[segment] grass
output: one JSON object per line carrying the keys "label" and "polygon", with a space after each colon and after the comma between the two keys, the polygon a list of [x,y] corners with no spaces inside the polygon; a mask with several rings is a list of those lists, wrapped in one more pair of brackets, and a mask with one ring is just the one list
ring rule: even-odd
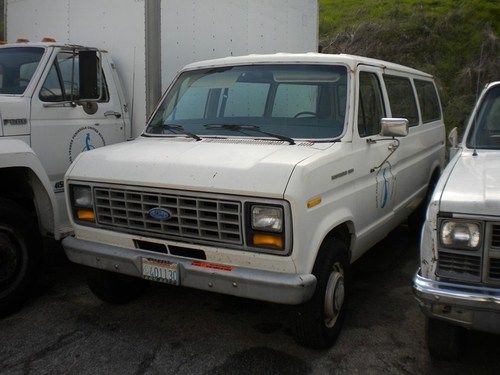
{"label": "grass", "polygon": [[461,127],[475,102],[478,89],[483,87],[485,83],[500,79],[500,45],[498,37],[500,30],[500,2],[491,0],[376,0],[320,0],[320,34],[321,42],[327,53],[352,53],[391,61],[421,69],[434,75],[439,86],[444,107],[446,124],[449,130],[455,126]]}

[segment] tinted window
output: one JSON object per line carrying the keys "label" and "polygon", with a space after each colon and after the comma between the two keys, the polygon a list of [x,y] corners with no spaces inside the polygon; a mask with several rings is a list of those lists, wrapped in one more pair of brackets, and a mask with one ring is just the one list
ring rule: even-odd
{"label": "tinted window", "polygon": [[[243,131],[236,129],[235,125],[247,125],[258,126],[260,130],[296,138],[314,139],[319,138],[335,138],[343,133],[347,100],[347,69],[342,66],[329,66],[294,64],[259,64],[246,66],[236,66],[193,70],[182,73],[167,94],[159,109],[151,121],[147,129],[148,134],[173,134],[163,124],[180,124],[185,130],[200,135],[213,136],[266,137],[262,134],[247,128]],[[233,125],[221,129],[220,125]]]}
{"label": "tinted window", "polygon": [[385,116],[385,112],[381,92],[380,83],[376,74],[365,72],[360,72],[359,77],[359,91],[358,114],[358,127],[359,135],[362,137],[379,134],[380,132],[380,121]]}
{"label": "tinted window", "polygon": [[392,114],[392,117],[397,118],[407,118],[411,127],[419,124],[417,107],[413,90],[410,80],[407,78],[388,75],[384,75],[384,79],[386,87]]}
{"label": "tinted window", "polygon": [[438,97],[434,84],[430,81],[414,80],[422,116],[422,120],[424,123],[433,121],[441,119],[441,114]]}
{"label": "tinted window", "polygon": [[15,47],[13,48],[4,48],[0,49],[0,94],[23,94],[31,80],[34,73],[44,53],[44,48],[22,47]]}

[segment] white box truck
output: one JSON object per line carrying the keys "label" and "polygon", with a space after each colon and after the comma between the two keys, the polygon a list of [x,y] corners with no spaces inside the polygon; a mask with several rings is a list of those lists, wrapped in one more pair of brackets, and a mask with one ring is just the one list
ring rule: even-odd
{"label": "white box truck", "polygon": [[[42,252],[40,237],[47,236],[60,240],[71,231],[65,208],[63,177],[71,162],[83,151],[131,139],[140,134],[150,113],[178,70],[187,63],[210,58],[251,53],[302,52],[317,50],[318,40],[318,5],[316,0],[247,0],[199,0],[185,1],[163,0],[5,0],[6,44],[0,47],[0,314],[12,310],[25,299],[38,272]],[[93,76],[89,57],[99,56],[101,69],[96,69]],[[101,93],[92,95],[92,87]]]}

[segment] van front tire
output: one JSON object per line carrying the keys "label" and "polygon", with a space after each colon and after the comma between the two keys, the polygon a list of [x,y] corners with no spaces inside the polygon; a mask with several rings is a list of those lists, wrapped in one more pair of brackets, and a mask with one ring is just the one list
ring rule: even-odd
{"label": "van front tire", "polygon": [[89,288],[96,297],[105,302],[118,305],[125,304],[134,300],[141,296],[144,292],[147,283],[144,280],[116,273],[90,268],[85,268],[85,275]]}
{"label": "van front tire", "polygon": [[311,300],[297,307],[295,314],[294,335],[297,342],[303,346],[318,349],[327,348],[334,344],[340,332],[343,323],[345,312],[345,302],[348,288],[349,266],[348,249],[344,243],[336,238],[326,239],[320,250],[313,269],[313,273],[317,279],[316,290]]}
{"label": "van front tire", "polygon": [[31,213],[11,200],[0,198],[0,317],[11,313],[19,309],[31,293],[38,275],[42,257],[41,239]]}

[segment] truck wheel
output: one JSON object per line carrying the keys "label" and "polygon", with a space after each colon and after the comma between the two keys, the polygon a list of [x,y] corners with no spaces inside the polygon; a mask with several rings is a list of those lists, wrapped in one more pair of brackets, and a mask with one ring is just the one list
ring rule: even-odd
{"label": "truck wheel", "polygon": [[433,359],[453,361],[457,360],[463,351],[465,342],[465,329],[459,326],[434,318],[427,318],[426,325],[426,335],[427,343],[430,354]]}
{"label": "truck wheel", "polygon": [[88,286],[94,295],[103,301],[113,304],[125,304],[141,296],[145,289],[146,283],[144,280],[116,273],[90,268],[86,268],[85,273]]}
{"label": "truck wheel", "polygon": [[349,269],[348,249],[344,243],[337,239],[328,239],[321,247],[312,272],[317,278],[316,290],[311,300],[297,307],[295,318],[295,339],[301,345],[317,349],[327,348],[334,343],[340,331],[343,322],[345,311],[345,301],[347,293],[347,284]]}
{"label": "truck wheel", "polygon": [[29,212],[12,201],[0,198],[0,316],[6,315],[17,310],[28,297],[32,289],[34,282],[39,274],[39,270],[41,257],[41,243],[37,228]]}

